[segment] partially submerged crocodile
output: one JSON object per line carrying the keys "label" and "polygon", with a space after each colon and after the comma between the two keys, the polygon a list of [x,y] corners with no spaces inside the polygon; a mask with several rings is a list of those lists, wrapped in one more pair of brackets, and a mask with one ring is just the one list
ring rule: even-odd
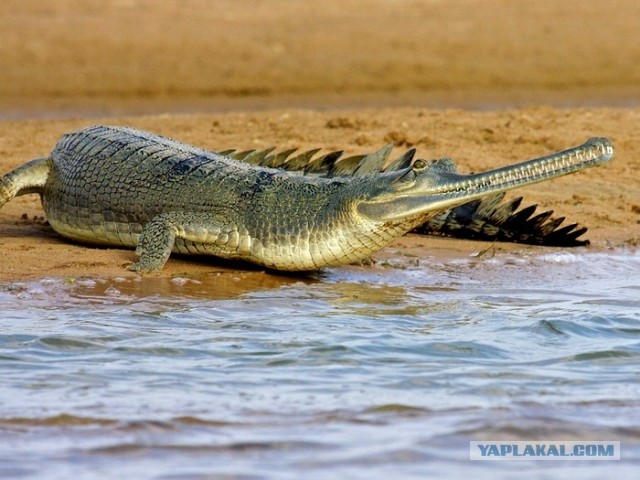
{"label": "partially submerged crocodile", "polygon": [[[550,211],[529,219],[536,206],[514,213],[520,200],[499,207],[505,191],[546,180],[607,162],[614,155],[611,143],[606,138],[593,138],[580,146],[529,161],[478,174],[460,175],[449,158],[432,161],[414,160],[414,150],[391,162],[386,161],[390,148],[338,161],[339,152],[312,159],[315,150],[290,158],[291,152],[211,152],[132,128],[96,126],[62,136],[50,156],[31,161],[0,177],[0,207],[17,195],[40,193],[47,218],[54,231],[72,240],[95,245],[134,247],[141,258],[129,268],[146,273],[160,270],[172,252],[213,255],[224,258],[241,259],[278,270],[316,270],[328,266],[352,263],[366,258],[408,231],[445,231],[455,224],[462,233],[475,233],[480,237],[499,237],[505,230],[507,239],[544,243],[581,244],[577,239],[585,230],[572,225],[558,230],[558,221],[547,222]],[[518,225],[526,231],[517,233]]]}

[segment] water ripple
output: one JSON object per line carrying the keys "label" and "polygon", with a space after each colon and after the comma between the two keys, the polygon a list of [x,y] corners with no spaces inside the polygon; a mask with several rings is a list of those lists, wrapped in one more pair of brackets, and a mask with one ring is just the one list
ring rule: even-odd
{"label": "water ripple", "polygon": [[[622,441],[625,459],[616,469],[622,476],[640,464],[640,375],[637,368],[640,358],[640,254],[636,252],[588,253],[554,252],[535,255],[528,250],[495,258],[434,259],[401,270],[380,267],[331,269],[313,279],[236,273],[198,278],[88,279],[49,280],[0,286],[0,375],[3,380],[0,411],[0,477],[92,478],[93,472],[111,472],[117,462],[121,478],[204,478],[208,475],[233,478],[297,478],[310,472],[314,478],[351,478],[447,476],[505,477],[526,472],[509,466],[472,468],[468,461],[468,440],[487,438],[526,439],[609,439]],[[527,466],[531,476],[549,475],[547,466]],[[590,473],[606,477],[611,471],[592,465]]]}

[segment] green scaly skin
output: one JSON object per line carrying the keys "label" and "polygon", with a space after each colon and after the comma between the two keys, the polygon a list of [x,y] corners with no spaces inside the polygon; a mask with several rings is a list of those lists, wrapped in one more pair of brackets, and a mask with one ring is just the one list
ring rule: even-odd
{"label": "green scaly skin", "polygon": [[449,160],[431,163],[416,159],[412,166],[390,172],[328,178],[316,178],[296,175],[277,169],[259,167],[155,135],[129,128],[97,126],[63,136],[49,157],[32,161],[0,178],[0,207],[13,197],[30,193],[40,193],[47,218],[53,229],[64,237],[88,244],[111,246],[134,247],[141,258],[131,266],[132,270],[147,272],[160,270],[172,252],[213,255],[224,258],[245,260],[273,269],[289,271],[317,270],[327,266],[353,263],[365,259],[398,237],[447,209],[487,195],[542,181],[606,162],[613,156],[613,149],[608,139],[592,139],[581,146],[534,160],[476,175],[459,175]]}

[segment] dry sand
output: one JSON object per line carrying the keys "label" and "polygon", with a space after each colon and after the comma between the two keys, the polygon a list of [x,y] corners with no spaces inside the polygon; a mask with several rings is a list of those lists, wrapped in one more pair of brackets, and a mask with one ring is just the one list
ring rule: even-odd
{"label": "dry sand", "polygon": [[[520,190],[525,199],[589,227],[590,249],[636,248],[640,240],[640,111],[637,107],[640,90],[640,5],[634,0],[611,1],[605,6],[593,0],[555,1],[458,0],[448,1],[357,0],[312,2],[262,1],[137,1],[133,0],[32,2],[7,0],[0,5],[0,118],[0,173],[31,159],[48,154],[62,133],[97,123],[137,126],[206,148],[321,147],[359,153],[393,141],[400,150],[414,145],[423,158],[452,156],[462,172],[480,171],[577,145],[591,136],[610,136],[616,149],[615,160],[606,166]],[[133,251],[89,248],[64,241],[43,222],[39,198],[29,195],[10,202],[0,212],[0,281],[56,277],[129,275],[125,267],[136,258]],[[433,255],[460,256],[483,250],[490,244],[407,236],[375,256],[402,265]],[[242,268],[207,259],[172,258],[161,276],[196,274]],[[496,251],[539,252],[543,247],[498,245]]]}

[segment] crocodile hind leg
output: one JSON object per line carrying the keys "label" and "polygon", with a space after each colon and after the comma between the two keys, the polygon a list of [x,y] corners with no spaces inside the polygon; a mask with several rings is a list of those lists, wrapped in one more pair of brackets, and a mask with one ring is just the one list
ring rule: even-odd
{"label": "crocodile hind leg", "polygon": [[31,161],[0,177],[0,208],[10,200],[17,196],[34,193],[42,194],[50,171],[50,166],[47,158],[40,158]]}
{"label": "crocodile hind leg", "polygon": [[214,247],[225,248],[239,248],[246,243],[246,238],[241,239],[235,226],[225,221],[219,216],[211,214],[174,212],[168,212],[156,216],[144,226],[137,245],[136,252],[140,257],[139,261],[132,264],[129,270],[147,273],[160,271],[168,259],[172,251],[183,253],[210,253]]}

